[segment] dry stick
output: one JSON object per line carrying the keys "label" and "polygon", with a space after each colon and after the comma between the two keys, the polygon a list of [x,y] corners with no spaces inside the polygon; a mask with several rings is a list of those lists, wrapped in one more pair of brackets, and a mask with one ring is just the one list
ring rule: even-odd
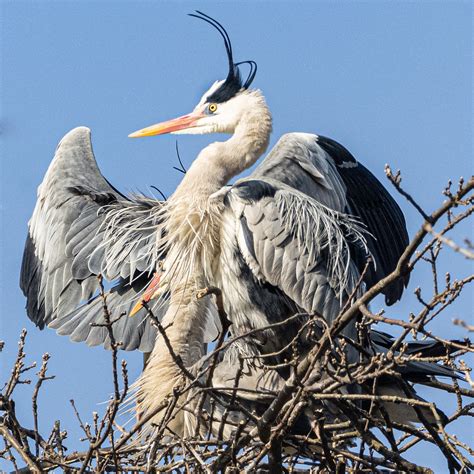
{"label": "dry stick", "polygon": [[142,301],[142,306],[147,310],[147,315],[152,321],[155,326],[162,337],[171,357],[175,363],[181,371],[189,380],[194,381],[197,379],[188,369],[184,364],[180,355],[175,352],[170,341],[165,329],[161,323],[151,310],[146,302]]}
{"label": "dry stick", "polygon": [[474,449],[469,446],[458,439],[457,438],[455,435],[448,435],[452,442],[456,444],[465,450],[472,456],[474,456]]}
{"label": "dry stick", "polygon": [[332,454],[330,450],[327,437],[323,425],[322,419],[318,417],[316,420],[323,450],[325,457],[326,462],[331,472],[336,472],[336,467]]}
{"label": "dry stick", "polygon": [[242,420],[239,423],[235,432],[231,445],[231,457],[234,464],[237,465],[238,442],[242,433],[250,421],[247,419],[246,421]]}
{"label": "dry stick", "polygon": [[[371,470],[367,472],[374,472],[374,464],[378,466],[383,466],[393,470],[397,469],[397,465],[394,463],[384,458],[378,458],[372,457],[374,456],[369,457],[365,455],[358,455],[350,451],[347,451],[336,447],[332,447],[332,450],[339,454],[344,458],[349,459],[358,463],[362,464]],[[354,472],[366,472],[364,471],[351,471]]]}
{"label": "dry stick", "polygon": [[474,325],[467,324],[465,321],[456,318],[456,319],[453,320],[453,324],[460,326],[464,328],[468,331],[470,332],[474,332]]}
{"label": "dry stick", "polygon": [[[222,415],[217,434],[217,439],[221,440],[223,436],[223,432],[227,421],[228,414],[235,404],[237,393],[238,386],[243,372],[243,360],[239,357],[239,367],[234,378],[234,381],[232,389],[232,393],[230,401],[227,405]],[[219,403],[218,399],[216,403]]]}
{"label": "dry stick", "polygon": [[[452,212],[451,209],[447,211],[448,218],[448,222],[445,226],[439,233],[441,235],[445,234],[465,219],[470,216],[474,213],[474,206],[471,207],[459,214],[454,217],[449,214]],[[413,259],[411,266],[414,266],[419,260],[423,258],[427,251],[435,245],[439,243],[439,241],[436,237],[431,240],[425,246]],[[474,196],[471,197],[474,199]]]}
{"label": "dry stick", "polygon": [[411,473],[426,473],[431,472],[431,470],[412,463],[402,457],[398,454],[385,447],[373,434],[370,430],[364,431],[363,427],[352,410],[348,409],[343,403],[339,403],[338,406],[341,411],[351,420],[355,428],[359,432],[359,436],[372,448],[378,452],[383,456],[398,465],[402,466],[404,470],[406,470]]}
{"label": "dry stick", "polygon": [[201,469],[207,473],[210,473],[210,471],[208,467],[207,468],[204,461],[201,457],[197,451],[193,448],[191,444],[181,437],[175,432],[169,428],[168,429],[182,444],[186,449],[194,458],[198,463],[200,465]]}
{"label": "dry stick", "polygon": [[[31,457],[31,453],[29,447],[27,438],[30,438],[35,441],[37,447],[36,451],[37,453],[36,458],[39,454],[39,445],[45,450],[48,449],[49,445],[39,433],[37,421],[34,430],[30,430],[21,426],[16,417],[14,403],[13,401],[6,399],[0,395],[1,399],[1,410],[5,412],[6,414],[3,418],[2,424],[7,431],[11,431],[11,436],[18,441],[18,445],[23,447],[27,455]],[[7,451],[10,453],[12,463],[16,466],[15,459],[11,453],[9,446],[6,439],[4,439]],[[12,378],[19,376],[22,371],[17,371],[14,369],[12,374]],[[33,367],[26,368],[21,370],[28,370]],[[35,395],[33,395],[33,403],[35,400]],[[38,392],[35,391],[37,397]],[[33,405],[33,413],[35,409]]]}
{"label": "dry stick", "polygon": [[462,247],[457,244],[452,240],[443,236],[442,234],[436,232],[430,224],[425,224],[425,229],[429,232],[438,240],[453,249],[454,251],[459,253],[469,259],[474,259],[474,252],[473,252]]}
{"label": "dry stick", "polygon": [[[8,382],[4,391],[3,399],[9,399],[16,385],[18,384],[21,373],[25,372],[23,361],[25,355],[24,351],[25,341],[27,334],[26,328],[22,330],[18,344],[18,351],[11,377]],[[34,364],[30,367],[32,368],[35,366]]]}
{"label": "dry stick", "polygon": [[153,436],[154,442],[153,440],[154,445],[150,451],[148,458],[147,466],[152,466],[153,459],[156,454],[158,444],[158,440],[163,436],[166,429],[168,423],[173,416],[173,413],[179,400],[180,394],[176,389],[167,399],[168,402],[164,413],[158,425],[155,433]]}
{"label": "dry stick", "polygon": [[42,365],[40,370],[38,373],[38,379],[35,386],[32,398],[32,404],[34,425],[35,443],[35,451],[37,458],[39,455],[39,446],[40,442],[38,420],[38,406],[37,401],[40,389],[44,381],[54,379],[54,376],[46,376],[47,368],[47,364],[50,357],[48,353],[44,353],[42,357]]}
{"label": "dry stick", "polygon": [[466,285],[474,281],[474,275],[462,279],[450,282],[442,293],[433,297],[428,306],[428,308],[424,308],[416,318],[420,326],[428,324],[458,298],[464,290]]}
{"label": "dry stick", "polygon": [[[326,394],[313,394],[312,397],[316,399],[325,400],[325,399],[332,400],[338,400],[342,401],[347,400],[367,400],[379,402],[386,401],[384,402],[400,403],[407,404],[411,406],[418,406],[430,409],[432,408],[432,404],[419,400],[397,396],[381,395],[359,394],[337,394],[330,393]],[[408,425],[403,425],[390,420],[390,422],[393,426],[395,428],[402,431],[406,431],[418,437],[417,442],[422,439],[430,442],[436,444],[434,440],[423,433],[423,432]],[[367,431],[366,427],[364,427],[363,432]],[[350,437],[354,436],[353,432]],[[407,449],[403,449],[400,451],[404,451]]]}
{"label": "dry stick", "polygon": [[474,388],[474,380],[472,379],[470,374],[471,370],[466,366],[464,361],[462,359],[460,362],[460,370],[464,372],[466,382],[467,381],[471,387],[472,388]]}
{"label": "dry stick", "polygon": [[41,473],[41,469],[34,459],[33,459],[21,445],[17,439],[13,437],[7,428],[3,423],[0,423],[0,433],[8,442],[20,455],[31,471],[35,473]]}
{"label": "dry stick", "polygon": [[268,453],[268,457],[269,461],[268,466],[271,473],[278,474],[282,474],[283,470],[282,469],[282,453],[281,438],[275,438],[270,441],[270,447]]}
{"label": "dry stick", "polygon": [[[116,342],[112,327],[112,320],[110,312],[107,305],[107,297],[104,289],[102,277],[98,276],[100,294],[102,301],[103,312],[110,341],[112,352],[112,365],[113,375],[114,397],[110,404],[102,421],[101,427],[105,427],[105,429],[99,438],[95,442],[91,443],[82,466],[79,472],[83,474],[86,470],[92,456],[95,451],[102,446],[109,436],[110,431],[113,430],[113,425],[120,403],[122,403],[126,396],[126,392],[124,391],[121,397],[118,379],[117,361],[118,357],[118,348],[121,344]],[[108,422],[104,421],[108,419]]]}
{"label": "dry stick", "polygon": [[[368,414],[367,418],[365,422],[364,431],[368,430],[370,426],[370,422],[372,418],[373,412],[376,406],[380,410],[380,405],[375,400],[371,400],[370,402]],[[379,377],[374,377],[373,381],[371,385],[371,394],[376,395],[377,386],[379,381]],[[359,450],[359,454],[363,454],[365,450],[365,446],[364,441],[362,441]],[[392,443],[392,439],[390,439],[391,446],[393,451],[394,447]],[[395,451],[399,454],[398,450],[395,445]],[[385,419],[385,412],[383,412],[382,415]]]}
{"label": "dry stick", "polygon": [[384,170],[386,175],[389,180],[400,194],[404,196],[415,208],[422,215],[423,219],[429,223],[433,223],[432,220],[432,216],[428,216],[418,203],[413,199],[411,195],[406,192],[401,186],[401,175],[399,169],[394,175],[389,165],[387,163]]}
{"label": "dry stick", "polygon": [[[371,399],[371,397],[378,401],[391,401],[395,403],[407,403],[411,405],[415,405],[427,408],[432,410],[432,406],[426,402],[423,402],[419,400],[407,399],[402,397],[386,396],[376,396],[365,394],[338,394],[331,393],[327,394],[317,394],[313,396],[322,399],[326,398],[331,399],[339,399],[343,400],[356,399]],[[417,436],[422,437],[427,441],[434,442],[430,438],[426,438],[424,434],[406,425],[402,425],[392,422],[395,428],[400,430],[409,432]],[[356,377],[357,381],[359,379]]]}
{"label": "dry stick", "polygon": [[[460,467],[459,463],[455,459],[450,451],[450,447],[445,445],[448,443],[444,443],[438,435],[436,431],[426,418],[424,414],[420,408],[416,405],[412,405],[415,411],[418,418],[423,424],[447,460],[450,473],[454,473],[455,471],[459,471]],[[431,406],[431,410],[438,424],[439,429],[443,431],[442,424],[440,420],[434,404],[430,404]],[[402,388],[406,395],[410,397],[410,392],[411,390],[407,384],[402,380],[400,380]]]}
{"label": "dry stick", "polygon": [[114,396],[114,401],[118,401],[120,398],[120,391],[118,377],[117,360],[118,362],[118,349],[121,344],[116,341],[112,326],[116,322],[121,318],[119,317],[113,323],[110,312],[107,305],[107,297],[104,289],[102,277],[99,274],[99,285],[100,295],[102,300],[103,312],[105,319],[109,338],[112,351],[112,366],[113,374]]}
{"label": "dry stick", "polygon": [[82,420],[75,404],[75,401],[71,398],[70,403],[81,428],[84,432],[87,438],[87,439],[92,440],[92,435],[90,431],[90,428],[84,424]]}
{"label": "dry stick", "polygon": [[[116,449],[118,450],[125,446],[126,444],[132,437],[136,433],[159,412],[167,407],[170,400],[167,398],[160,403],[156,408],[145,416],[141,417],[138,423],[135,424],[130,431],[120,438],[116,444]],[[180,393],[184,388],[184,384],[176,387],[176,393]]]}
{"label": "dry stick", "polygon": [[[285,414],[271,436],[270,441],[276,437],[282,435],[294,422],[297,418],[301,410],[307,403],[299,402],[299,400],[305,391],[304,384],[298,386],[298,390]],[[339,387],[347,385],[347,380],[341,380],[337,382],[337,386],[330,386],[327,382],[331,383],[331,380],[327,380],[325,384],[318,386],[319,391],[325,390],[331,393]],[[266,455],[270,447],[270,443],[268,442],[253,462],[252,467],[257,465],[260,460]],[[365,377],[372,379],[377,375],[370,374]],[[359,378],[356,373],[355,378],[362,383],[364,380]],[[259,433],[261,438],[265,437],[266,433]],[[370,365],[364,369],[370,370]]]}
{"label": "dry stick", "polygon": [[4,406],[3,411],[7,412],[10,423],[10,430],[13,436],[18,435],[17,438],[29,452],[29,446],[28,448],[27,438],[34,440],[38,439],[40,446],[45,450],[47,446],[47,443],[39,433],[38,434],[33,430],[27,429],[20,425],[16,417],[14,409],[14,401],[8,401],[8,403]]}
{"label": "dry stick", "polygon": [[[13,454],[11,448],[11,446],[5,438],[3,438],[5,447],[5,450],[3,454],[2,452],[2,457],[12,463],[15,470],[15,471],[19,471],[18,464],[17,466],[16,459]],[[8,459],[5,455],[6,452],[8,452]]]}
{"label": "dry stick", "polygon": [[53,427],[52,436],[54,443],[55,441],[56,448],[60,457],[63,457],[64,453],[62,442],[63,441],[63,437],[61,432],[60,421],[56,420]]}
{"label": "dry stick", "polygon": [[212,436],[212,427],[214,423],[214,412],[216,407],[216,403],[214,399],[210,398],[212,399],[209,402],[210,407],[209,420],[209,424],[206,437],[206,440],[210,440]]}
{"label": "dry stick", "polygon": [[[209,387],[211,384],[214,372],[217,365],[219,352],[223,344],[229,328],[231,326],[224,308],[222,293],[220,289],[215,287],[209,287],[198,291],[196,295],[196,299],[201,299],[207,295],[214,294],[216,299],[216,305],[221,325],[221,331],[219,335],[215,350],[212,352],[213,356],[211,359],[205,383],[205,387]],[[196,413],[200,414],[202,410],[206,397],[205,392],[202,392],[199,402],[196,409]],[[199,432],[201,417],[198,415],[198,421],[196,425],[196,436]]]}
{"label": "dry stick", "polygon": [[[447,346],[450,346],[460,350],[467,350],[474,353],[474,347],[470,344],[460,344],[455,341],[447,340],[437,336],[426,330],[420,327],[419,323],[407,322],[371,313],[365,305],[361,305],[359,308],[362,314],[371,320],[401,327],[407,330],[402,336],[405,337],[412,329]],[[470,282],[474,280],[474,276],[470,276],[462,281]],[[403,339],[399,340],[401,344]]]}
{"label": "dry stick", "polygon": [[224,308],[222,293],[220,289],[215,287],[210,287],[199,291],[196,296],[196,298],[200,299],[210,294],[214,294],[216,298],[216,304],[221,325],[221,331],[215,349],[212,353],[211,362],[206,382],[206,386],[209,386],[212,380],[213,375],[217,362],[219,353],[224,343],[225,338],[230,327],[230,323]]}
{"label": "dry stick", "polygon": [[[31,380],[20,380],[21,375],[35,367],[36,363],[30,365],[25,367],[24,362],[25,354],[24,350],[27,331],[23,329],[20,336],[17,355],[11,375],[8,381],[3,388],[4,394],[0,396],[0,409],[6,412],[6,416],[2,419],[2,425],[11,438],[15,439],[17,443],[28,457],[32,458],[28,443],[28,437],[43,447],[47,447],[44,439],[40,436],[37,428],[34,430],[29,430],[21,426],[16,417],[14,403],[10,398],[16,386],[23,383],[29,384]],[[33,396],[33,408],[35,401],[35,393]]]}

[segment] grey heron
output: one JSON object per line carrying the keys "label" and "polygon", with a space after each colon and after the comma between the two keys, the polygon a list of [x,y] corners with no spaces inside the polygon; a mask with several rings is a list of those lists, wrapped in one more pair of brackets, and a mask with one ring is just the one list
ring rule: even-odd
{"label": "grey heron", "polygon": [[[108,330],[103,327],[102,300],[97,294],[98,274],[116,284],[108,291],[107,300],[111,313],[125,315],[114,324],[113,330],[123,349],[151,352],[150,360],[138,382],[139,412],[151,413],[172,390],[181,374],[164,342],[156,333],[139,301],[146,289],[151,309],[161,318],[171,345],[187,367],[199,366],[212,324],[212,304],[209,298],[195,299],[196,291],[206,286],[220,287],[234,336],[256,328],[264,330],[244,338],[225,353],[215,374],[224,385],[239,355],[256,356],[280,351],[296,337],[302,321],[275,328],[262,329],[276,322],[283,322],[295,313],[320,314],[330,326],[352,294],[364,291],[356,285],[369,255],[373,260],[363,278],[366,289],[393,270],[409,240],[402,211],[381,183],[341,145],[326,137],[304,133],[286,133],[252,174],[228,188],[228,181],[253,165],[267,149],[272,128],[272,117],[261,91],[251,88],[257,69],[255,61],[234,62],[230,38],[220,23],[199,11],[193,15],[212,25],[224,39],[229,68],[226,79],[214,83],[190,114],[136,131],[130,137],[143,137],[167,133],[186,134],[231,133],[229,140],[211,143],[200,152],[173,195],[165,202],[141,196],[124,196],[101,175],[92,151],[88,128],[76,128],[64,137],[38,191],[38,200],[30,222],[21,275],[21,287],[27,298],[27,315],[41,328],[47,326],[88,345],[110,345]],[[408,280],[401,278],[385,290],[387,305],[398,301]],[[412,366],[416,374],[446,375],[451,372],[435,365]],[[186,433],[185,412],[174,418],[173,429]],[[270,385],[277,391],[286,374],[272,371]],[[356,320],[343,330],[344,337],[356,339]],[[240,69],[245,63],[250,69],[244,81]],[[248,383],[254,386],[261,373],[249,376]],[[374,333],[373,347],[384,338]]]}

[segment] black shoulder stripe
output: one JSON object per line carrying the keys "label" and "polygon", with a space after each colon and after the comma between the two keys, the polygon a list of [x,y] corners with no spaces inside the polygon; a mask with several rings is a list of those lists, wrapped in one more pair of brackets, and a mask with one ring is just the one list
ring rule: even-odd
{"label": "black shoulder stripe", "polygon": [[88,187],[80,185],[75,186],[71,186],[66,189],[73,194],[79,196],[85,196],[89,198],[96,203],[100,205],[105,205],[117,202],[117,196],[110,192],[100,192]]}
{"label": "black shoulder stripe", "polygon": [[241,199],[253,202],[257,201],[266,197],[274,197],[276,190],[272,185],[266,182],[258,180],[246,180],[241,182],[234,185],[233,188],[234,192],[236,192]]}

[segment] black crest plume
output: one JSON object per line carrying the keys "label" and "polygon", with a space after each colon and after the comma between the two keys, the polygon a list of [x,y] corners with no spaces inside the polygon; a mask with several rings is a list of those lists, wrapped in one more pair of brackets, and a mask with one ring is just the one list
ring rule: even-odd
{"label": "black crest plume", "polygon": [[[250,60],[234,63],[231,41],[227,32],[223,26],[216,20],[200,11],[197,11],[188,15],[202,20],[214,27],[222,36],[228,57],[229,69],[228,75],[222,85],[207,98],[207,102],[211,102],[220,103],[225,102],[233,97],[242,89],[248,89],[255,77],[257,70],[257,65],[255,61]],[[243,83],[239,68],[243,64],[249,64],[250,70],[247,79]]]}

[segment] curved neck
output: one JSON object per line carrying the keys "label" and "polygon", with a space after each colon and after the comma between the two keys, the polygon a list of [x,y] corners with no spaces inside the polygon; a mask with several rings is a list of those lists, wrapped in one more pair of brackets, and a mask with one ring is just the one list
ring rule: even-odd
{"label": "curved neck", "polygon": [[203,149],[192,164],[171,199],[186,198],[195,200],[200,197],[208,197],[228,183],[229,180],[254,164],[267,148],[272,128],[272,121],[270,112],[262,96],[256,94],[255,106],[244,112],[237,125],[231,138],[223,142],[214,142]]}

